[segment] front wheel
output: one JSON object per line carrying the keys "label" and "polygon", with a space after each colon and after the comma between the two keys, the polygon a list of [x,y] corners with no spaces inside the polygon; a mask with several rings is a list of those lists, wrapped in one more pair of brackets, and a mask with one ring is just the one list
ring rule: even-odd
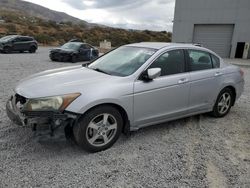
{"label": "front wheel", "polygon": [[79,146],[86,150],[90,152],[96,152],[104,150],[109,148],[116,142],[120,135],[122,130],[123,122],[121,115],[118,110],[110,106],[101,106],[91,110],[84,115],[80,120],[73,128],[73,133],[76,141]]}
{"label": "front wheel", "polygon": [[222,117],[226,116],[229,112],[232,106],[234,98],[234,96],[231,89],[227,88],[226,88],[222,90],[219,95],[214,106],[213,110],[211,114],[215,117]]}
{"label": "front wheel", "polygon": [[4,50],[3,48],[4,53],[8,54],[9,52],[10,54],[12,50],[11,47],[7,46],[5,48],[4,46]]}

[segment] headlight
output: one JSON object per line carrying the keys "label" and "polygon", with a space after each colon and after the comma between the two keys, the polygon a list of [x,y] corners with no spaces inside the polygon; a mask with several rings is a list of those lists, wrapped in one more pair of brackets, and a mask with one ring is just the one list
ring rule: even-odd
{"label": "headlight", "polygon": [[61,96],[47,97],[43,98],[31,99],[30,98],[24,107],[24,110],[30,111],[34,111],[53,110],[58,110],[62,111],[66,109],[76,98],[80,96],[80,93],[73,93],[75,94],[70,94]]}

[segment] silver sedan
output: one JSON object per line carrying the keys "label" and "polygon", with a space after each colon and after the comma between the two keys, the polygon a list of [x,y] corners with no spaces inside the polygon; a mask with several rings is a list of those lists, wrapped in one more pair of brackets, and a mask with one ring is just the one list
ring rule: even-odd
{"label": "silver sedan", "polygon": [[100,57],[88,66],[76,66],[46,71],[31,76],[21,81],[15,89],[15,93],[7,103],[7,113],[12,121],[23,126],[32,126],[34,131],[38,131],[41,126],[44,130],[45,125],[49,125],[47,130],[53,136],[59,128],[63,127],[68,138],[74,139],[78,145],[91,152],[95,152],[107,149],[114,144],[122,132],[127,133],[148,126],[180,118],[208,112],[215,117],[223,117],[228,114],[231,108],[242,93],[244,86],[244,73],[240,68],[226,63],[215,53],[207,49],[190,44],[158,43],[137,43],[120,47]]}

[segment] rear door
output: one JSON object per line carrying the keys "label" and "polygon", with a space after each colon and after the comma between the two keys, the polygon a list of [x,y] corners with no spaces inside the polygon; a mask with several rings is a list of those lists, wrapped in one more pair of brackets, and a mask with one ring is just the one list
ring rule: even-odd
{"label": "rear door", "polygon": [[148,68],[161,68],[162,72],[160,77],[148,82],[139,79],[135,82],[134,87],[134,113],[135,125],[139,127],[148,125],[163,121],[167,119],[177,117],[187,113],[189,94],[189,74],[185,68],[185,63],[184,50],[173,50],[164,53],[157,58]]}
{"label": "rear door", "polygon": [[[222,72],[221,72],[219,67],[219,63],[213,63],[212,59],[213,59],[211,54],[207,52],[198,50],[194,50],[190,49],[186,51],[187,56],[190,75],[190,89],[189,108],[189,112],[203,111],[205,111],[212,108],[214,104],[217,97],[217,95],[221,85],[221,80]],[[216,58],[215,55],[214,58]]]}
{"label": "rear door", "polygon": [[22,46],[24,50],[29,50],[32,42],[34,40],[32,38],[28,37],[22,37],[23,46]]}

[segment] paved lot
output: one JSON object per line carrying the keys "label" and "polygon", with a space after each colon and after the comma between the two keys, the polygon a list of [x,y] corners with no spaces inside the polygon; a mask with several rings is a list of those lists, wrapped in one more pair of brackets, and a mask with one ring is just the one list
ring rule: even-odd
{"label": "paved lot", "polygon": [[41,141],[34,138],[31,130],[17,127],[9,121],[5,113],[5,103],[11,93],[12,89],[19,80],[31,74],[48,69],[72,65],[64,63],[52,63],[48,58],[48,48],[41,48],[36,54],[0,54],[0,180],[0,187],[117,187],[242,187],[250,187],[250,87],[250,68],[244,66],[246,81],[245,92],[227,117],[220,119],[215,119],[206,115],[192,117],[147,128],[134,133],[128,139],[123,135],[112,148],[106,151],[94,154],[88,154],[65,140],[56,140],[50,139]]}

